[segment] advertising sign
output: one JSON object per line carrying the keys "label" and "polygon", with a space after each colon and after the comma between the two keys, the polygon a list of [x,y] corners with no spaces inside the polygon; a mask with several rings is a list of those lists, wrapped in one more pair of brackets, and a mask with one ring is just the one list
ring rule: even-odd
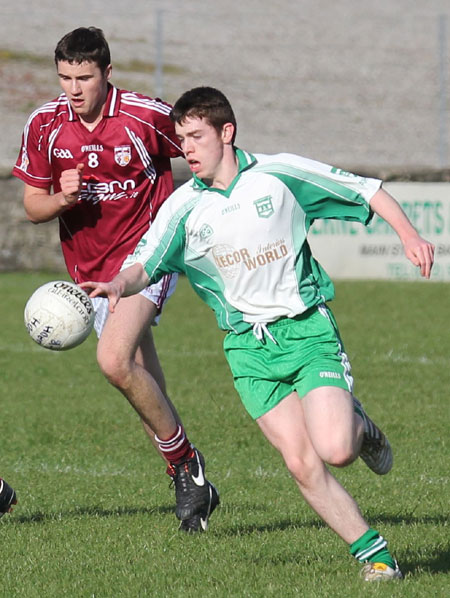
{"label": "advertising sign", "polygon": [[[318,220],[312,225],[308,238],[313,254],[333,279],[376,279],[417,280],[421,278],[419,270],[405,257],[402,246],[396,234],[385,221],[375,215],[370,225],[366,227],[358,223],[333,220]],[[438,281],[450,281],[450,183],[437,183],[397,182],[383,184],[384,189],[395,197],[421,236],[435,244],[435,262],[431,279]]]}

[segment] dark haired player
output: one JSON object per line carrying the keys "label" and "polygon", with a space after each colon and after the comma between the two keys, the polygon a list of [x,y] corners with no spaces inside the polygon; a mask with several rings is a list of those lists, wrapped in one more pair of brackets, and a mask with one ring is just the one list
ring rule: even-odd
{"label": "dark haired player", "polygon": [[375,474],[386,475],[394,463],[390,443],[354,396],[350,363],[328,302],[334,298],[334,286],[324,270],[311,254],[306,235],[314,219],[325,218],[357,221],[367,225],[375,212],[387,221],[399,236],[407,257],[429,279],[434,257],[434,245],[421,238],[395,199],[384,190],[380,180],[361,177],[303,157],[285,153],[275,155],[253,154],[235,147],[236,119],[226,96],[215,88],[199,87],[186,92],[176,101],[171,114],[178,138],[194,177],[175,191],[163,205],[155,221],[117,276],[110,283],[88,282],[83,285],[94,297],[108,295],[112,312],[120,307],[121,300],[173,271],[185,273],[196,293],[214,310],[219,327],[225,331],[224,348],[241,401],[270,443],[279,451],[305,500],[336,534],[349,546],[350,552],[363,566],[361,572],[365,581],[389,581],[403,576],[382,535],[367,524],[355,500],[332,474],[329,466],[346,467],[359,456]]}
{"label": "dark haired player", "polygon": [[[65,35],[56,46],[55,55],[56,70],[63,93],[34,111],[25,126],[21,151],[12,173],[24,182],[24,205],[28,219],[36,224],[58,218],[62,250],[69,274],[75,282],[110,279],[119,271],[121,265],[153,221],[161,205],[174,188],[170,159],[182,155],[169,115],[171,107],[162,101],[117,88],[110,83],[112,69],[109,48],[102,31],[94,27],[81,27]],[[101,370],[111,384],[121,391],[142,419],[145,429],[168,465],[167,473],[175,480],[176,514],[181,521],[180,528],[186,531],[206,530],[208,517],[219,501],[217,490],[204,478],[204,458],[190,443],[175,409],[167,396],[164,377],[155,348],[150,326],[157,321],[164,303],[174,289],[177,275],[168,275],[121,304],[121,308],[109,316],[106,299],[95,300],[96,317],[95,328],[98,336],[97,359]]]}

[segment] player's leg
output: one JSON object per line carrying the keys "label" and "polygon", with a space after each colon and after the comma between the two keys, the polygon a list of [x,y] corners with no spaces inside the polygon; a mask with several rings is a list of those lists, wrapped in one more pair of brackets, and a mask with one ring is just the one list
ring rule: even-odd
{"label": "player's leg", "polygon": [[[186,463],[170,464],[166,457],[161,451],[161,446],[155,437],[154,431],[143,421],[144,428],[152,442],[163,458],[168,464],[167,473],[174,479],[177,502],[177,516],[181,519],[180,530],[187,532],[207,531],[209,517],[219,503],[219,495],[213,484],[207,481],[209,496],[208,505],[199,513],[188,517],[184,515],[192,510],[192,497],[197,500],[197,489],[195,484],[192,488],[192,471],[197,478],[199,476],[193,471],[197,468],[197,460],[199,459],[204,472],[204,456],[197,450]],[[173,404],[167,395],[164,375],[160,364],[152,334],[151,328],[147,328],[144,332],[136,354],[136,359],[154,378],[163,392],[178,423],[182,425],[181,420]],[[203,500],[202,492],[199,499]]]}
{"label": "player's leg", "polygon": [[[152,332],[151,327],[145,327],[135,356],[136,362],[146,370],[153,378],[162,392],[168,404],[177,423],[181,425],[181,420],[175,407],[168,396],[165,378],[158,356]],[[159,451],[163,459],[167,461],[165,457],[159,450],[159,446],[155,438],[155,431],[142,419],[142,423],[147,434],[157,450]]]}
{"label": "player's leg", "polygon": [[316,452],[324,462],[337,467],[343,467],[353,462],[359,455],[362,443],[364,428],[362,419],[355,413],[352,394],[342,388],[331,386],[322,386],[312,390],[303,397],[302,402],[305,422],[309,437]]}
{"label": "player's leg", "polygon": [[393,461],[392,451],[388,439],[365,412],[360,402],[347,391],[338,387],[329,386],[314,388],[304,396],[303,401],[308,430],[314,446],[319,455],[326,463],[338,467],[346,466],[360,456],[372,471],[380,475],[388,473],[392,467]]}
{"label": "player's leg", "polygon": [[[161,366],[159,360],[151,331],[151,324],[157,315],[158,309],[155,302],[149,301],[146,304],[139,300],[139,305],[143,307],[138,320],[138,328],[136,334],[140,336],[134,358],[138,364],[152,376],[165,398],[177,422],[181,423],[180,419],[173,404],[167,396],[165,377]],[[98,298],[93,300],[96,311],[95,328],[98,338],[102,335],[110,314],[107,303],[102,299]],[[167,461],[159,449],[159,445],[155,439],[155,432],[145,420],[141,418],[144,429],[152,443],[158,451],[163,459]],[[114,368],[114,363],[108,364],[102,354],[101,359],[102,361],[101,368],[108,370]],[[115,384],[120,388],[121,382],[119,378]],[[105,371],[106,378],[110,378],[110,374]],[[142,329],[139,330],[141,318],[142,320]],[[111,353],[107,346],[106,352]],[[104,335],[102,345],[106,338]],[[114,383],[111,378],[111,383]]]}
{"label": "player's leg", "polygon": [[[352,396],[353,388],[353,381],[350,364],[334,317],[330,309],[322,304],[307,321],[312,323],[314,333],[308,359],[303,365],[296,382],[296,388],[300,395],[305,397],[305,412],[307,417],[313,418],[315,425],[309,429],[320,456],[328,463],[338,466],[347,465],[359,455],[373,472],[381,475],[388,473],[392,467],[393,459],[391,447],[385,435],[368,416],[359,401]],[[349,452],[347,461],[336,449],[335,440],[339,443],[341,449]],[[308,394],[314,389],[314,395]],[[306,343],[302,339],[302,346]],[[320,338],[321,342],[315,342]]]}
{"label": "player's leg", "polygon": [[[140,416],[152,441],[169,464],[168,472],[175,481],[176,503],[176,516],[184,522],[193,518],[198,519],[198,530],[205,530],[209,515],[219,502],[218,492],[204,476],[204,460],[202,455],[190,444],[184,429],[172,404],[161,390],[155,378],[165,389],[165,381],[157,355],[150,329],[150,323],[154,320],[158,310],[157,306],[146,297],[140,294],[121,299],[114,312],[108,315],[102,329],[97,350],[97,358],[102,371],[110,383],[120,390]],[[195,525],[188,521],[189,527],[186,531],[195,531]]]}
{"label": "player's leg", "polygon": [[348,543],[352,543],[370,528],[363,518],[355,501],[330,473],[315,449],[308,433],[306,418],[302,402],[296,393],[291,393],[276,406],[256,420],[260,428],[266,437],[281,454],[289,470],[297,483],[304,498],[323,520],[343,539]]}
{"label": "player's leg", "polygon": [[120,390],[150,429],[161,438],[168,438],[173,435],[177,425],[176,417],[159,386],[151,374],[135,358],[145,330],[149,328],[157,313],[156,305],[141,295],[135,295],[121,299],[113,313],[109,314],[103,328],[97,347],[97,357],[100,368],[110,383]]}
{"label": "player's leg", "polygon": [[[392,463],[392,453],[385,437],[364,412],[361,405],[351,394],[353,383],[350,371],[350,366],[333,316],[329,310],[324,307],[317,310],[315,332],[322,331],[323,343],[317,345],[310,361],[304,364],[303,373],[296,382],[297,388],[302,390],[302,403],[308,435],[315,450],[321,459],[329,464],[340,467],[347,465],[360,455],[371,468],[378,473],[387,473]],[[395,561],[387,549],[387,543],[376,530],[369,529],[360,537],[350,544],[350,553],[363,562],[372,563],[363,569],[363,578],[369,581],[400,578],[401,574]],[[325,379],[328,386],[323,386]]]}
{"label": "player's leg", "polygon": [[[309,426],[315,428],[312,436],[316,439],[320,429],[324,432],[332,430],[328,426],[316,425],[315,418],[323,419],[327,408],[326,404],[334,401],[323,392],[322,397],[315,393],[321,405],[306,415],[306,409],[296,393],[291,393],[273,408],[257,419],[257,423],[266,437],[279,451],[305,499],[316,512],[340,537],[350,545],[350,553],[362,563],[367,563],[361,572],[366,581],[390,580],[403,577],[397,564],[387,549],[387,543],[377,531],[370,528],[364,519],[356,502],[328,470],[315,448],[309,433]],[[357,455],[362,433],[360,429],[354,432],[356,441],[348,442],[342,432],[331,432],[331,442],[319,442],[319,450],[328,456],[334,448],[339,458],[332,458],[339,466],[352,461]],[[345,420],[354,419],[346,406],[347,398],[345,403],[338,398],[336,407],[331,404],[331,410],[346,429],[352,431],[355,425]],[[338,412],[341,405],[348,415],[341,416]],[[314,396],[306,397],[308,403]]]}

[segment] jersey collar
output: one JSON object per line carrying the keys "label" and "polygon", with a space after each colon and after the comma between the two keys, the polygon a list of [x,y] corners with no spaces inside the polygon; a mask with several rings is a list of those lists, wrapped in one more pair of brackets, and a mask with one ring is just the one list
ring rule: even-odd
{"label": "jersey collar", "polygon": [[[103,111],[103,117],[114,117],[118,115],[120,106],[120,90],[108,82],[108,92],[106,100]],[[78,115],[73,111],[69,101],[67,99],[67,104],[69,117],[69,121],[74,121],[79,120]]]}
{"label": "jersey collar", "polygon": [[213,190],[228,196],[231,192],[236,184],[241,175],[244,171],[253,167],[257,162],[255,156],[244,150],[235,147],[236,156],[238,160],[238,172],[234,179],[226,190],[211,188],[193,172],[193,188],[197,190]]}
{"label": "jersey collar", "polygon": [[121,94],[119,89],[112,85],[108,83],[108,93],[104,108],[103,117],[114,117],[118,115],[120,106]]}

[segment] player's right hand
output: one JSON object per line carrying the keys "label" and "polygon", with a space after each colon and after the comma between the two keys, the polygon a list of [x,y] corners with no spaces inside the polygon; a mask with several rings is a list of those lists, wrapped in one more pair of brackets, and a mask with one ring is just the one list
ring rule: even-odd
{"label": "player's right hand", "polygon": [[430,279],[431,271],[434,261],[435,246],[417,234],[403,241],[403,244],[406,257],[416,266],[420,267],[421,276]]}
{"label": "player's right hand", "polygon": [[83,178],[82,174],[84,169],[84,164],[78,163],[76,168],[62,171],[60,179],[60,184],[65,203],[70,206],[75,204],[78,200],[79,195],[82,187]]}
{"label": "player's right hand", "polygon": [[109,311],[113,312],[122,295],[122,288],[114,282],[106,282],[88,281],[79,284],[79,286],[87,292],[91,298],[98,297],[107,297],[109,302]]}

